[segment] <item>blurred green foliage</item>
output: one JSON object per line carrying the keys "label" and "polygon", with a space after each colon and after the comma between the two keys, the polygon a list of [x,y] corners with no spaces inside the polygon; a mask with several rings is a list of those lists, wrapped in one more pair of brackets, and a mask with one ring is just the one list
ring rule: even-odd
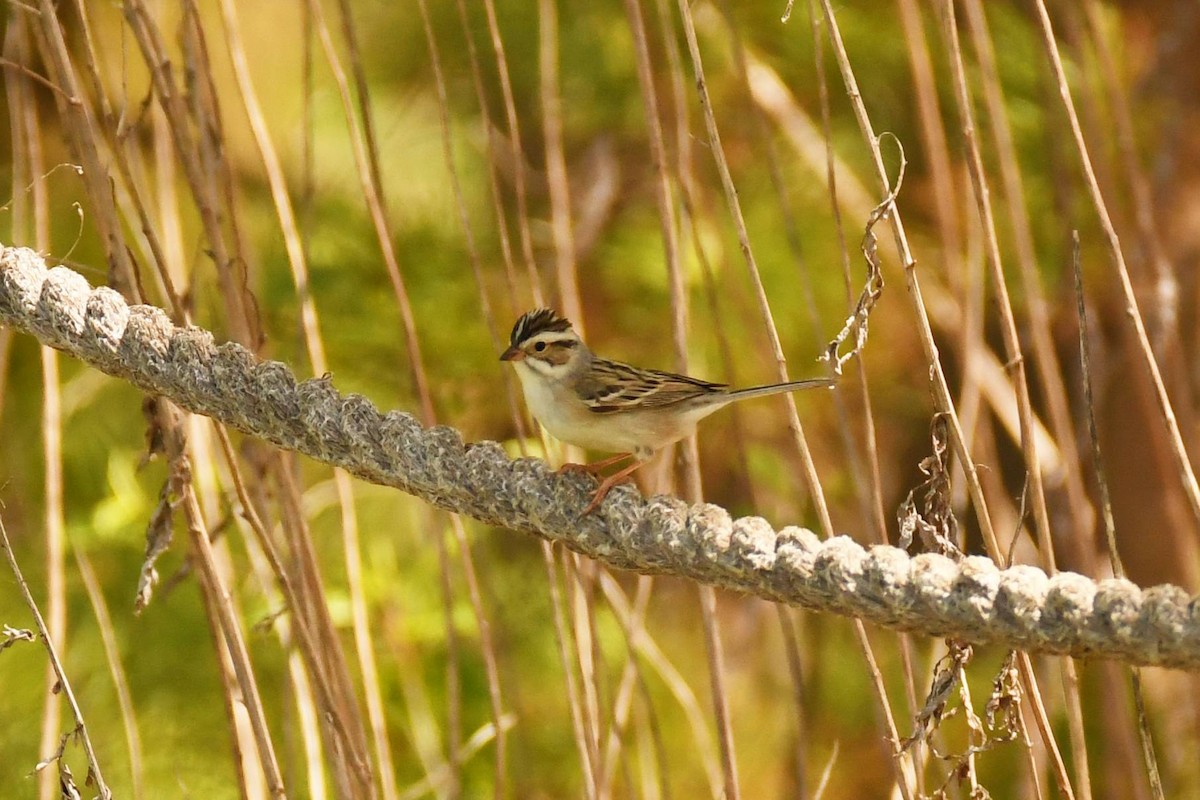
{"label": "blurred green foliage", "polygon": [[[455,5],[433,3],[433,21],[449,89],[452,147],[496,322],[488,331],[445,163],[429,57],[415,4],[363,3],[353,7],[378,138],[389,216],[440,418],[472,439],[497,438],[516,450],[493,340],[529,302],[515,226],[510,231],[523,293],[517,302],[507,297],[487,174],[487,145]],[[68,545],[93,561],[109,605],[145,751],[146,797],[233,797],[236,787],[212,637],[194,580],[186,579],[137,617],[131,611],[146,527],[164,477],[161,462],[138,466],[146,448],[138,391],[61,358]],[[337,388],[362,393],[382,408],[417,409],[399,312],[364,202],[339,97],[318,51],[311,95],[304,94],[300,14],[276,4],[238,4],[251,70],[298,209],[323,341]],[[620,3],[559,4],[560,70],[568,167],[579,181],[594,145],[610,145],[619,189],[600,239],[577,263],[589,337],[604,354],[648,366],[673,367],[668,292],[644,115],[628,24]],[[728,29],[712,4],[695,4],[710,89],[766,289],[794,375],[817,374],[817,348],[840,327],[848,306],[825,176],[810,172],[773,133],[804,250],[802,263],[790,252],[749,96],[738,79]],[[445,735],[447,641],[435,536],[453,542],[445,517],[396,492],[356,484],[355,494],[383,693],[401,787],[423,778],[412,732],[428,713]],[[515,715],[508,769],[512,797],[579,797],[582,787],[540,548],[532,538],[469,526],[468,532],[497,646],[506,708]],[[684,78],[699,193],[695,226],[716,278],[715,318],[698,258],[686,240],[686,284],[692,320],[689,361],[696,375],[741,383],[770,381],[774,364],[711,160],[689,74]],[[891,777],[876,708],[857,644],[845,622],[803,614],[805,777],[809,791],[836,746],[841,748],[827,797],[881,796]],[[795,710],[775,612],[758,601],[722,596],[721,607],[743,796],[794,796]],[[274,207],[231,73],[217,9],[202,8],[223,111],[250,277],[267,343],[260,353],[310,375],[297,295]],[[920,242],[921,269],[942,270],[903,37],[893,4],[860,1],[835,4],[863,95],[879,129],[895,132],[908,152],[905,217]],[[0,427],[0,497],[9,534],[35,597],[44,599],[41,374],[36,344],[20,335],[12,343]],[[893,269],[866,358],[880,431],[889,508],[916,480],[930,409],[918,345],[903,310],[901,276]],[[737,513],[765,513],[776,523],[813,521],[782,414],[769,405],[747,407],[741,418],[749,475],[737,474],[731,416],[716,417],[701,434],[702,459],[711,497]],[[1040,48],[1022,11],[988,4],[1010,111],[1047,279],[1058,280],[1064,229],[1047,169],[1047,86]],[[93,612],[68,555],[69,640],[60,644],[108,780],[120,797],[131,796],[125,739]],[[500,15],[527,162],[529,173],[534,247],[546,286],[554,286],[540,106],[536,4],[502,3]],[[32,797],[44,686],[44,654],[35,645],[19,644],[0,654],[0,796]],[[812,37],[803,3],[781,26],[782,3],[729,4],[743,45],[778,71],[803,108],[820,120]],[[649,629],[707,713],[710,697],[695,587],[663,579],[650,604]],[[347,654],[353,651],[338,510],[326,467],[302,463],[307,515]],[[656,716],[636,722],[672,751],[663,773],[675,798],[709,791],[687,721],[660,678],[643,661],[638,668]],[[104,284],[104,260],[77,176],[65,169],[48,176],[52,253]],[[276,637],[251,631],[248,638],[286,777],[297,787],[306,785],[286,658]],[[124,100],[138,136],[148,136],[145,75],[115,7],[88,4],[109,88]],[[828,401],[798,396],[839,530],[861,531],[860,508]],[[226,336],[226,321],[197,214],[181,200],[182,237],[196,323]],[[488,721],[488,685],[466,591],[457,592],[449,609],[460,635],[464,736]],[[246,629],[277,610],[254,579],[240,530],[228,526],[222,534]],[[829,61],[834,149],[861,177],[870,174],[857,130]],[[627,646],[618,620],[597,603],[601,693],[611,703]],[[483,60],[490,119],[503,126],[503,107],[482,9],[471,3],[471,34]],[[1014,796],[1020,753],[1010,747],[980,758],[981,776],[997,797]],[[70,160],[51,98],[42,90],[38,99],[46,167]],[[893,639],[875,634],[902,735],[909,721]],[[464,797],[487,796],[492,788],[491,750],[487,748],[464,767]],[[642,3],[652,37],[662,107],[673,110],[655,3]],[[0,623],[32,628],[6,569],[0,581]],[[844,219],[856,291],[863,268],[857,248],[864,219]],[[188,549],[183,530],[158,569],[169,577],[183,567]],[[952,101],[944,63],[935,63],[944,105]],[[208,511],[212,526],[230,514],[228,496]],[[717,329],[730,341],[732,369],[721,358]],[[75,776],[87,773],[75,747],[67,748]],[[639,777],[622,775],[616,784],[631,795]],[[810,281],[818,319],[811,318],[803,281]],[[988,668],[972,674],[987,697]],[[425,708],[406,687],[426,692]]]}

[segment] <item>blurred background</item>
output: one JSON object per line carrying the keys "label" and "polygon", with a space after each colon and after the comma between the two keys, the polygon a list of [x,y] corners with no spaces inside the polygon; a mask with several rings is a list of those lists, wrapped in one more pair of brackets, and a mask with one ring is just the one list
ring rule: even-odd
{"label": "blurred background", "polygon": [[[393,408],[555,463],[573,455],[538,434],[499,355],[518,314],[548,304],[571,317],[595,351],[612,358],[742,386],[826,374],[819,357],[869,285],[867,219],[886,195],[874,157],[900,186],[894,214],[873,226],[885,288],[869,310],[869,336],[834,392],[797,394],[798,423],[782,398],[744,404],[703,424],[697,445],[670,455],[659,488],[824,534],[896,544],[905,497],[964,550],[1106,578],[1114,574],[1087,416],[1095,415],[1119,554],[1132,581],[1197,587],[1200,496],[1185,461],[1197,444],[1196,265],[1200,250],[1200,8],[1193,2],[798,2],[433,2],[35,1],[5,8],[6,194],[0,236],[257,353]],[[1182,672],[1027,658],[1019,693],[1002,650],[981,648],[946,667],[947,645],[660,578],[619,573],[510,531],[491,529],[191,417],[179,420],[133,387],[0,329],[0,513],[25,579],[52,631],[107,784],[120,797],[259,797],[281,782],[290,797],[919,797],[1143,797],[1200,795],[1200,683]],[[58,747],[82,788],[88,767],[43,648],[6,633],[0,656],[0,795],[55,797]],[[33,628],[15,574],[0,569],[0,625]],[[200,518],[184,515],[171,437],[185,437]],[[1083,274],[1093,402],[1085,401],[1074,266]],[[931,682],[956,675],[945,722],[925,705]],[[978,469],[978,493],[969,492],[951,431],[959,429]],[[959,423],[946,430],[936,376],[943,374]],[[874,149],[859,127],[858,97],[878,135]],[[929,736],[897,757],[898,741],[924,729]],[[263,730],[253,726],[252,687],[261,698]],[[1135,720],[1135,682],[1146,718]]]}

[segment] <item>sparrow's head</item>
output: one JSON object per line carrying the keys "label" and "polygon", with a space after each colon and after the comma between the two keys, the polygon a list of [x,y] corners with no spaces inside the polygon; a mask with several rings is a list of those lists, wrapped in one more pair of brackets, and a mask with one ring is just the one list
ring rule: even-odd
{"label": "sparrow's head", "polygon": [[503,361],[513,362],[515,366],[523,366],[547,377],[560,376],[569,372],[574,364],[579,363],[587,349],[572,327],[571,323],[547,307],[524,313],[515,323],[510,335],[510,345],[499,358]]}

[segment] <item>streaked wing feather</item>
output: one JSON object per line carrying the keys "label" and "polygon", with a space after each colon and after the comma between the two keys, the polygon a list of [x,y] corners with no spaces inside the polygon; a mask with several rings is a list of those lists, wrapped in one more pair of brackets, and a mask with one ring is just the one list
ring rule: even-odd
{"label": "streaked wing feather", "polygon": [[637,369],[623,363],[597,359],[589,373],[577,386],[578,394],[591,411],[600,414],[612,413],[640,408],[662,408],[702,396],[721,392],[727,388],[724,384],[713,383],[665,371]]}

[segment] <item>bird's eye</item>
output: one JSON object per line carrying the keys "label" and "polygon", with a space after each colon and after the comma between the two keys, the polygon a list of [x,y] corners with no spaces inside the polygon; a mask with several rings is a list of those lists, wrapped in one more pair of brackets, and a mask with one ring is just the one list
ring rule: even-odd
{"label": "bird's eye", "polygon": [[538,342],[535,346],[535,350],[539,352],[545,351],[547,344],[544,342]]}

